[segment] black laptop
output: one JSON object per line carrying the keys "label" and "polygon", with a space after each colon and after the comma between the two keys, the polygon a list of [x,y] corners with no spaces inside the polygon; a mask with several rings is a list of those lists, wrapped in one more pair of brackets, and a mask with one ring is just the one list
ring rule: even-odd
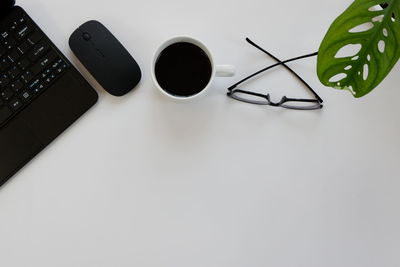
{"label": "black laptop", "polygon": [[91,107],[97,102],[98,95],[66,58],[40,29],[21,7],[15,6],[15,0],[0,0],[0,186],[4,183]]}

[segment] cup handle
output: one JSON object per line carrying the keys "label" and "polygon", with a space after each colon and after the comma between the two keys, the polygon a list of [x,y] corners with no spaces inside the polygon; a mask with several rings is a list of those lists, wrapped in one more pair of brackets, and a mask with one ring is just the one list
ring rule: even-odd
{"label": "cup handle", "polygon": [[216,65],[216,76],[219,77],[230,77],[234,76],[236,71],[235,72],[235,67],[231,65]]}

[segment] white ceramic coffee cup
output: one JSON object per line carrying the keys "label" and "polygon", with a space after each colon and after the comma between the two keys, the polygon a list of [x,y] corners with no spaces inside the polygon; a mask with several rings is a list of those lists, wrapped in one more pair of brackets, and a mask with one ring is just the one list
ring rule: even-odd
{"label": "white ceramic coffee cup", "polygon": [[[234,66],[230,65],[216,65],[214,61],[213,57],[209,49],[203,43],[196,39],[191,37],[185,36],[178,36],[170,39],[161,44],[154,54],[151,65],[151,75],[157,89],[164,95],[174,100],[182,101],[194,99],[199,97],[205,93],[210,87],[215,77],[231,77],[235,75],[235,70]],[[208,83],[199,93],[189,96],[181,96],[173,95],[169,93],[162,88],[158,82],[156,77],[155,70],[156,63],[160,55],[166,48],[175,43],[179,43],[184,42],[191,43],[201,48],[207,55],[211,63],[212,68],[212,72]]]}

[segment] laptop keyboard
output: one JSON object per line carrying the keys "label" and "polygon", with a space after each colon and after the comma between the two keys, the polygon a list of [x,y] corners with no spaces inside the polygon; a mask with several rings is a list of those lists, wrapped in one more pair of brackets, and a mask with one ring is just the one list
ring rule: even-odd
{"label": "laptop keyboard", "polygon": [[56,79],[60,77],[69,66],[58,54],[52,46],[45,35],[33,24],[27,16],[21,14],[20,16],[13,19],[11,23],[4,28],[0,26],[0,128],[14,116],[33,101],[37,95],[46,90]]}

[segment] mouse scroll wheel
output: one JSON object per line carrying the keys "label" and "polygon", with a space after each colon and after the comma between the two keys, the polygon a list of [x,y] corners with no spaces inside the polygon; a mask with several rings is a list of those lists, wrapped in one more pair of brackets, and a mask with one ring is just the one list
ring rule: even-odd
{"label": "mouse scroll wheel", "polygon": [[85,32],[82,34],[83,39],[87,41],[89,41],[91,39],[91,35],[89,33]]}

